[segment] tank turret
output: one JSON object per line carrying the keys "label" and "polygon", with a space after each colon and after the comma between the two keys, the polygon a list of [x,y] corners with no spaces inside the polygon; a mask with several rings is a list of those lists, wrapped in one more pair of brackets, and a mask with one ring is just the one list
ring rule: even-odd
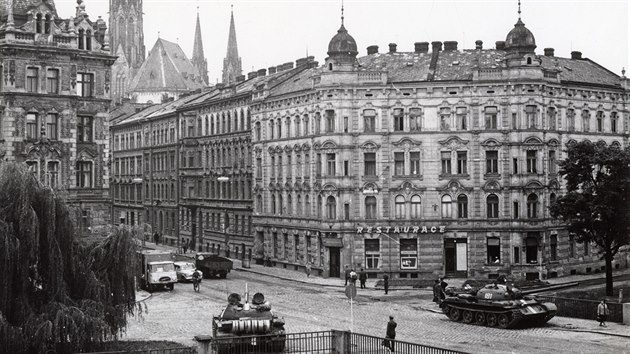
{"label": "tank turret", "polygon": [[492,327],[497,326],[501,328],[511,328],[523,326],[535,326],[542,325],[555,316],[557,309],[556,304],[539,302],[535,297],[523,296],[520,290],[502,281],[487,285],[477,290],[472,289],[462,292],[451,292],[441,304],[443,311],[452,321],[459,321]]}
{"label": "tank turret", "polygon": [[285,337],[284,320],[275,315],[272,311],[270,302],[265,300],[263,293],[255,293],[250,304],[248,298],[247,290],[244,303],[239,294],[233,293],[228,296],[228,304],[219,316],[213,316],[213,344],[217,353],[239,353],[249,349],[255,352],[283,352],[285,345]]}

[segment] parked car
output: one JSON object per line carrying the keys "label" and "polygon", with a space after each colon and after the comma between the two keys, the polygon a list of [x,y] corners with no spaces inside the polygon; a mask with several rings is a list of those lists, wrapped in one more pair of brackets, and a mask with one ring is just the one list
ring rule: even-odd
{"label": "parked car", "polygon": [[[178,281],[183,282],[192,282],[192,276],[196,269],[195,265],[191,262],[179,261],[174,263]],[[197,271],[201,274],[200,282],[203,277],[203,272],[200,270]]]}

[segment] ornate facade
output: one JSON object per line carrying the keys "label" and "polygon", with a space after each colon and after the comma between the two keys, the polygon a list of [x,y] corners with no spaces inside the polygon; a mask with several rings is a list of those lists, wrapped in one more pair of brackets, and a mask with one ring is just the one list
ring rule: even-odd
{"label": "ornate facade", "polygon": [[[459,50],[456,42],[431,42],[416,42],[414,52],[398,52],[396,44],[390,44],[388,53],[379,53],[377,46],[368,46],[368,55],[357,58],[357,45],[343,25],[330,42],[325,66],[305,71],[270,90],[254,90],[251,108],[253,122],[254,225],[255,241],[265,246],[255,258],[269,257],[278,264],[299,268],[309,262],[325,276],[340,277],[345,266],[364,269],[373,277],[386,272],[397,278],[434,278],[439,274],[494,278],[501,272],[532,279],[599,270],[603,264],[590,244],[577,244],[561,225],[549,216],[548,205],[564,190],[556,162],[565,158],[564,146],[582,140],[628,146],[628,81],[573,51],[570,58],[557,57],[549,47],[542,56],[535,53],[535,38],[519,19],[513,30],[491,50],[477,40],[475,49]],[[624,255],[614,262],[615,266],[628,266]]]}
{"label": "ornate facade", "polygon": [[77,223],[83,235],[98,231],[98,226],[110,223],[109,189],[109,97],[111,84],[110,69],[115,59],[110,53],[108,34],[103,20],[89,21],[83,1],[78,1],[75,18],[63,19],[58,17],[53,1],[0,1],[0,155],[3,160],[27,163],[41,182],[67,196],[68,203],[75,207]]}

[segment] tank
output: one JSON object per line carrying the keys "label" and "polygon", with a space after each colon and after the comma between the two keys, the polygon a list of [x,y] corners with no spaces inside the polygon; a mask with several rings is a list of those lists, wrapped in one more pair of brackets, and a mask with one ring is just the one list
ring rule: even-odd
{"label": "tank", "polygon": [[266,301],[262,293],[256,293],[249,304],[246,291],[246,300],[242,304],[240,294],[233,293],[228,296],[228,304],[219,316],[213,316],[213,347],[216,353],[222,354],[233,353],[276,353],[284,351],[286,338],[285,334],[284,321],[272,312],[270,303]]}
{"label": "tank", "polygon": [[452,292],[440,305],[444,313],[453,321],[460,321],[465,323],[483,325],[490,327],[508,328],[538,326],[543,325],[556,315],[557,309],[556,305],[552,303],[542,303],[533,297],[525,296],[517,288],[504,284],[495,283],[487,285],[476,291],[470,288],[462,292]]}

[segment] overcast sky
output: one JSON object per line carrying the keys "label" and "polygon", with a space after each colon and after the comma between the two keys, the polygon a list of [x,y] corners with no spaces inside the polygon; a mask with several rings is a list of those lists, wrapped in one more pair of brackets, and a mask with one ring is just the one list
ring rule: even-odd
{"label": "overcast sky", "polygon": [[[244,75],[253,70],[274,66],[306,56],[307,52],[322,64],[325,58],[329,41],[339,28],[341,1],[323,0],[232,0],[144,0],[144,32],[147,55],[158,37],[178,43],[190,59],[192,54],[197,6],[200,14],[203,42],[211,84],[221,80],[222,63],[226,54],[230,15],[230,5],[233,4],[239,54],[242,59]],[[399,51],[413,51],[413,42],[456,40],[460,49],[473,49],[475,40],[482,39],[485,48],[494,48],[496,40],[504,40],[518,18],[516,0],[345,0],[345,26],[357,43],[360,56],[366,55],[366,46],[377,44],[380,52],[386,52],[389,43],[396,43]],[[618,75],[629,66],[629,24],[630,12],[628,0],[522,0],[522,19],[526,26],[535,36],[538,54],[543,54],[543,48],[552,47],[558,57],[569,57],[572,50],[581,51],[584,57],[592,59]],[[94,21],[100,16],[107,20],[109,0],[85,0],[87,12]],[[66,18],[75,14],[76,0],[55,0],[59,16]]]}

